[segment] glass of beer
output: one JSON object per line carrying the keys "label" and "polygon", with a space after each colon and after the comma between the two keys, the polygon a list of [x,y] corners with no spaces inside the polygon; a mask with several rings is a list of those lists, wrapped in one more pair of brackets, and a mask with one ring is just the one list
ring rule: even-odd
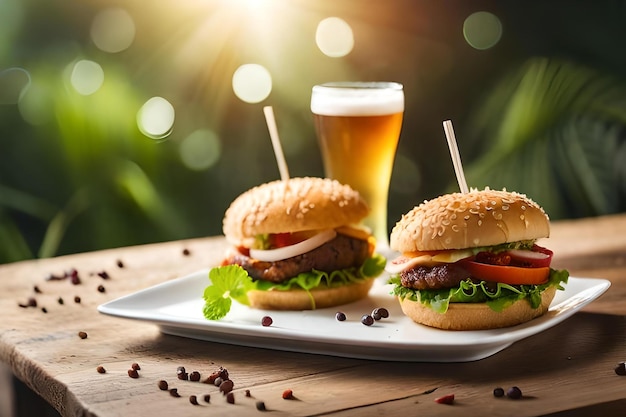
{"label": "glass of beer", "polygon": [[321,151],[326,176],[347,184],[359,191],[371,208],[370,214],[363,223],[371,229],[380,251],[385,252],[388,248],[388,230],[387,221],[389,185],[403,118],[404,106],[404,93],[402,84],[391,82],[334,82],[314,86],[312,90],[311,107]]}

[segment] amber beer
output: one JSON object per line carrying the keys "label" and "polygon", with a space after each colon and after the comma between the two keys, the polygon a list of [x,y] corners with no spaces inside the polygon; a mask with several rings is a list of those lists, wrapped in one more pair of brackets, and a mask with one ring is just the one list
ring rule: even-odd
{"label": "amber beer", "polygon": [[404,109],[404,99],[403,86],[397,83],[385,82],[349,82],[347,83],[331,83],[314,86],[312,91],[311,110],[314,116],[315,126],[320,144],[326,176],[350,185],[361,193],[371,207],[371,212],[364,222],[371,229],[379,245],[385,248],[388,244],[387,210],[389,185],[397,146],[401,129]]}

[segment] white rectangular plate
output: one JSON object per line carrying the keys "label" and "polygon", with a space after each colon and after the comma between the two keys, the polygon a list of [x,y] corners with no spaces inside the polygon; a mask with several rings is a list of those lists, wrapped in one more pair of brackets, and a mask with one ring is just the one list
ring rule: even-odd
{"label": "white rectangular plate", "polygon": [[[207,321],[202,314],[204,288],[210,284],[207,269],[133,293],[100,305],[97,309],[102,313],[119,317],[146,321],[158,325],[163,333],[203,340],[255,347],[356,358],[391,361],[441,362],[461,362],[477,360],[493,355],[515,342],[543,331],[565,320],[605,292],[611,283],[603,279],[570,277],[564,291],[558,291],[547,314],[524,324],[503,329],[474,331],[443,331],[416,324],[403,315],[398,302],[390,295],[391,286],[384,283],[387,278],[379,278],[374,285],[368,298],[338,307],[308,311],[273,311],[255,310],[234,302],[228,316],[218,321]],[[390,317],[376,322],[371,326],[364,326],[360,320],[362,315],[371,313],[376,306],[389,309]],[[268,327],[261,326],[261,318],[267,315],[273,319],[273,324]],[[343,311],[348,319],[342,322],[335,320],[336,311]]]}

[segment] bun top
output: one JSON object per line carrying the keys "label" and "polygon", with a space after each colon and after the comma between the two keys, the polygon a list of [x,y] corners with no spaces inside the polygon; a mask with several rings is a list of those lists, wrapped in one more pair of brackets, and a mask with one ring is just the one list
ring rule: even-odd
{"label": "bun top", "polygon": [[532,240],[549,236],[549,219],[541,207],[525,195],[513,192],[491,190],[487,188],[483,190],[472,189],[469,193],[459,193],[447,194],[425,202],[415,207],[401,218],[393,228],[390,239],[390,248],[402,252],[459,249],[495,245],[524,240]]}
{"label": "bun top", "polygon": [[310,230],[336,228],[342,226],[359,223],[369,212],[369,208],[360,194],[349,186],[332,179],[309,177],[292,178],[287,181],[278,180],[257,186],[245,192],[235,199],[226,211],[223,221],[223,232],[229,242],[235,245],[250,246],[256,234],[283,233]]}

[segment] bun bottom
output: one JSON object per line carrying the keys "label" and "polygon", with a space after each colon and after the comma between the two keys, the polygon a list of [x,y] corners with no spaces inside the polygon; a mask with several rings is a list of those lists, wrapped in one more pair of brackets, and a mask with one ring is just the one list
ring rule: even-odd
{"label": "bun bottom", "polygon": [[556,293],[556,287],[550,287],[542,293],[542,304],[534,310],[526,300],[519,300],[505,309],[501,312],[494,311],[484,303],[450,303],[447,312],[442,314],[434,311],[420,302],[404,299],[399,300],[403,313],[417,323],[445,330],[485,330],[512,326],[529,321],[546,313]]}
{"label": "bun bottom", "polygon": [[[365,281],[337,287],[319,287],[310,291],[310,295],[307,291],[297,289],[284,291],[277,290],[263,291],[254,290],[247,293],[251,308],[271,310],[308,310],[324,308],[345,304],[365,298],[368,294],[376,278],[372,278]],[[315,305],[312,304],[311,295],[315,301]]]}

